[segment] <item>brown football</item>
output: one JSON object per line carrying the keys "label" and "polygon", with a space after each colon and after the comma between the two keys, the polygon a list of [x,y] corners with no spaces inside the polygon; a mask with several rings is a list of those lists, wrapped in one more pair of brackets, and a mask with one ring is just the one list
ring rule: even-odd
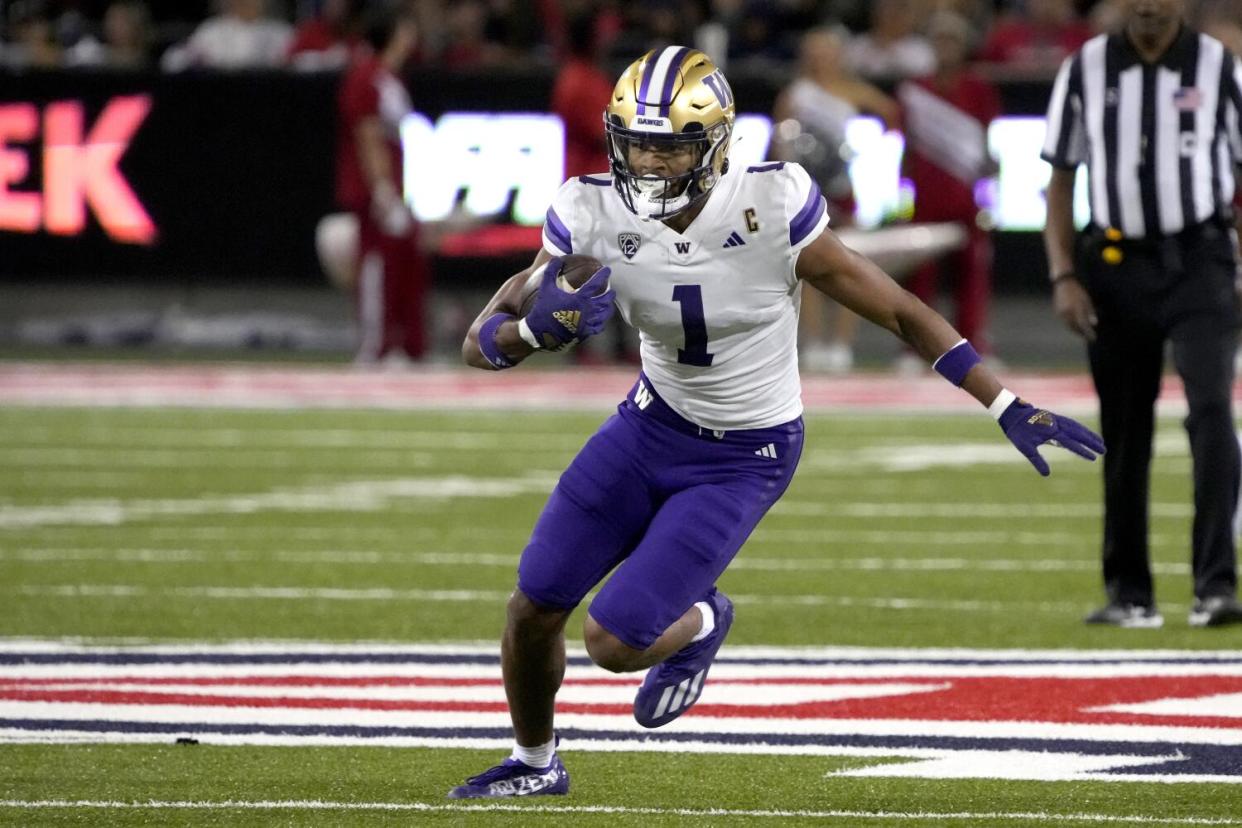
{"label": "brown football", "polygon": [[[599,260],[585,255],[571,254],[562,257],[563,264],[557,281],[563,290],[567,287],[576,290],[582,287],[603,265]],[[533,307],[544,270],[540,268],[533,272],[521,291],[519,306],[519,317],[525,317]],[[599,293],[607,292],[608,286],[606,280]]]}

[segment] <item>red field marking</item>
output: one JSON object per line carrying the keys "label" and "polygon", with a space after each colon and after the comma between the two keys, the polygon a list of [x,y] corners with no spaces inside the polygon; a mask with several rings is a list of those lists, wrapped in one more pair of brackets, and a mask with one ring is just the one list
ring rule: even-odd
{"label": "red field marking", "polygon": [[[924,692],[784,704],[767,702],[778,701],[781,686],[891,685],[895,679],[813,679],[713,680],[713,686],[744,685],[767,688],[774,700],[757,688],[755,704],[715,704],[705,699],[686,715],[719,719],[852,720],[895,720],[985,722],[1041,722],[1067,724],[1164,725],[1211,728],[1237,728],[1242,722],[1237,716],[1165,715],[1099,710],[1108,706],[1242,693],[1242,676],[1151,676],[1112,678],[952,677],[903,677],[898,680],[906,685],[948,685]],[[302,676],[215,679],[127,679],[140,687],[164,684],[204,686],[324,686],[325,694],[317,697],[259,696],[130,689],[120,690],[98,689],[99,684],[120,684],[123,680],[113,677],[103,680],[6,680],[0,684],[0,701],[122,705],[173,705],[200,708],[225,707],[476,713],[506,713],[505,701],[357,699],[331,696],[331,686],[421,686],[500,687],[497,679],[441,679],[381,677],[377,680]],[[558,703],[558,711],[567,714],[629,715],[629,704],[577,702]],[[631,680],[570,680],[565,686],[636,684]],[[61,689],[78,682],[96,685],[88,689]]]}

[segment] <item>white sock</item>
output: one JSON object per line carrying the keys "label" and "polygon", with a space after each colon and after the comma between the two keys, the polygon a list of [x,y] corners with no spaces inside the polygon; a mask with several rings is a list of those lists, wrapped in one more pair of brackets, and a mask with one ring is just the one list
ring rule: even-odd
{"label": "white sock", "polygon": [[691,639],[691,643],[697,642],[709,636],[715,630],[715,614],[711,605],[706,602],[697,602],[694,606],[700,609],[702,617],[702,625],[700,629]]}
{"label": "white sock", "polygon": [[549,766],[555,753],[555,738],[545,744],[532,747],[525,747],[515,743],[511,757],[533,768],[542,769]]}

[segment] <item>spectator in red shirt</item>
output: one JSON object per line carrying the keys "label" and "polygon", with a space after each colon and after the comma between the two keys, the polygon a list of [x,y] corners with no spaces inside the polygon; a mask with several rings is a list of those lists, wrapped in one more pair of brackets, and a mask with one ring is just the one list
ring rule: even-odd
{"label": "spectator in red shirt", "polygon": [[609,161],[605,149],[605,132],[602,113],[613,91],[614,79],[598,65],[599,48],[595,16],[589,14],[573,18],[568,25],[567,59],[557,74],[551,96],[551,109],[563,120],[565,131],[565,177],[605,173],[609,170]]}
{"label": "spectator in red shirt", "polygon": [[979,59],[984,62],[1004,64],[1023,69],[1052,71],[1056,69],[1065,58],[1080,48],[1094,33],[1090,26],[1078,17],[1072,0],[1027,0],[1027,16],[1007,19],[997,23],[979,54]]}
{"label": "spectator in red shirt", "polygon": [[[565,178],[583,175],[608,176],[610,163],[606,152],[603,112],[611,97],[615,79],[599,66],[599,58],[604,49],[604,39],[600,32],[598,15],[588,12],[570,19],[566,31],[566,59],[556,77],[551,96],[551,110],[563,120],[565,133]],[[608,333],[595,339],[611,351],[610,357],[619,362],[631,361],[632,354],[625,325],[614,319],[608,323]],[[598,343],[590,342],[579,345],[574,351],[574,359],[579,364],[594,364],[604,359],[597,353]]]}
{"label": "spectator in red shirt", "polygon": [[[991,83],[969,69],[966,63],[973,32],[966,18],[945,11],[932,16],[928,28],[938,64],[932,75],[905,82],[899,90],[906,141],[906,172],[915,187],[914,222],[957,222],[967,234],[966,246],[937,261],[929,262],[917,269],[906,286],[925,303],[932,305],[942,264],[947,265],[956,278],[956,327],[980,354],[989,352],[986,333],[987,313],[990,302],[992,246],[989,231],[981,226],[974,188],[979,180],[993,174],[995,166],[987,147],[987,128],[1000,113],[999,93]],[[906,367],[904,357],[898,367]]]}
{"label": "spectator in red shirt", "polygon": [[399,124],[411,110],[408,94],[398,74],[416,46],[417,32],[413,17],[406,12],[389,10],[369,13],[362,34],[371,48],[360,50],[343,79],[338,96],[339,124],[337,170],[338,201],[343,208],[354,213],[359,223],[359,247],[357,292],[360,339],[355,362],[364,365],[380,361],[397,362],[420,359],[424,352],[424,304],[428,278],[427,265],[419,249],[416,222],[402,198],[402,153]]}

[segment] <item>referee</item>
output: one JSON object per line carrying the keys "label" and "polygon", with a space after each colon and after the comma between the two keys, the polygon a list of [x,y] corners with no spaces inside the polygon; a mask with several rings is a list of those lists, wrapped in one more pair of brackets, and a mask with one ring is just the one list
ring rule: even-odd
{"label": "referee", "polygon": [[[1192,453],[1195,513],[1192,540],[1195,601],[1188,620],[1193,627],[1241,623],[1233,523],[1242,468],[1230,397],[1240,309],[1235,291],[1236,235],[1232,229],[1233,166],[1242,159],[1242,68],[1220,42],[1183,25],[1184,0],[1126,0],[1123,30],[1091,39],[1062,65],[1052,92],[1042,157],[1052,165],[1045,236],[1056,314],[1086,341],[1108,454],[1104,458],[1105,519],[1102,553],[1108,604],[1086,617],[1086,623],[1155,628],[1164,623],[1155,603],[1148,548],[1149,473],[1154,423],[1166,340],[1171,341],[1174,366],[1183,380],[1190,414],[1185,421]],[[1076,235],[1071,210],[1078,165],[1087,166],[1091,222]]]}

